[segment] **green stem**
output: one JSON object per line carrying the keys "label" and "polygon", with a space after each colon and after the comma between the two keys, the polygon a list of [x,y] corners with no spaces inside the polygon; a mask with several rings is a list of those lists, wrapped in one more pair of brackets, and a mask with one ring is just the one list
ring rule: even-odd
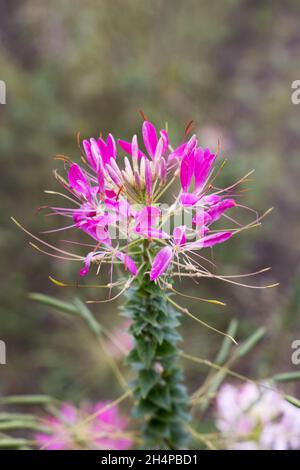
{"label": "green stem", "polygon": [[180,449],[186,444],[187,438],[186,424],[189,419],[187,408],[188,397],[185,388],[182,384],[183,375],[180,364],[180,352],[177,343],[181,338],[176,329],[179,325],[179,319],[180,313],[175,310],[167,300],[167,294],[157,285],[149,280],[149,275],[145,273],[146,269],[136,279],[127,293],[127,301],[123,309],[123,314],[132,320],[130,331],[134,338],[134,347],[127,359],[135,374],[135,379],[133,383],[133,390],[135,402],[134,416],[143,420],[144,447],[148,448],[161,449]]}

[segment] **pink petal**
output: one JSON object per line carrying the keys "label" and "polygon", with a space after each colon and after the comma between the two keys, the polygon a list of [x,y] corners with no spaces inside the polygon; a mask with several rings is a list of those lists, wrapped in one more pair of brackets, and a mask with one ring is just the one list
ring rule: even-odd
{"label": "pink petal", "polygon": [[174,228],[173,235],[173,239],[176,246],[180,246],[185,244],[186,242],[186,227],[185,225],[183,226],[179,226]]}
{"label": "pink petal", "polygon": [[82,194],[86,197],[89,198],[91,193],[91,189],[89,185],[88,181],[78,164],[72,164],[70,168],[68,173],[68,177],[69,183],[71,188]]}
{"label": "pink petal", "polygon": [[100,137],[97,141],[98,146],[104,165],[107,163],[109,163],[110,157],[107,150],[107,145],[103,139],[101,138]]}
{"label": "pink petal", "polygon": [[213,247],[215,244],[223,243],[224,242],[232,236],[232,232],[220,232],[210,235],[206,236],[197,241],[187,245],[188,249],[199,248]]}
{"label": "pink petal", "polygon": [[208,212],[204,208],[200,207],[197,207],[196,214],[194,218],[193,219],[193,223],[198,227],[202,227],[212,222],[212,219]]}
{"label": "pink petal", "polygon": [[216,155],[210,153],[209,149],[203,150],[200,146],[195,153],[195,164],[194,168],[195,182],[195,190],[197,191],[202,188],[208,177],[212,166],[215,159]]}
{"label": "pink petal", "polygon": [[188,155],[194,151],[198,143],[196,135],[194,133],[194,136],[193,134],[187,143],[186,146],[184,150],[183,157],[186,155]]}
{"label": "pink petal", "polygon": [[161,130],[160,133],[162,140],[163,138],[163,144],[164,142],[162,153],[165,154],[165,153],[168,149],[169,143],[169,139],[168,134],[166,130]]}
{"label": "pink petal", "polygon": [[160,177],[162,181],[162,185],[163,184],[166,182],[167,178],[167,166],[166,161],[162,156],[160,163]]}
{"label": "pink petal", "polygon": [[91,150],[92,154],[95,164],[95,169],[97,172],[99,165],[100,161],[101,162],[103,163],[103,159],[101,154],[97,140],[93,138],[90,139],[91,146]]}
{"label": "pink petal", "polygon": [[92,258],[94,254],[95,253],[91,252],[86,256],[84,263],[84,268],[81,268],[79,273],[82,277],[87,275],[89,272]]}
{"label": "pink petal", "polygon": [[136,266],[134,262],[130,256],[121,252],[117,252],[116,255],[120,261],[122,261],[124,263],[125,269],[127,269],[135,276],[136,276],[138,271]]}
{"label": "pink petal", "polygon": [[148,121],[144,121],[142,128],[142,132],[144,143],[145,146],[149,155],[153,158],[155,154],[156,149],[158,140],[156,130],[154,125]]}
{"label": "pink petal", "polygon": [[138,154],[139,150],[137,137],[135,134],[132,139],[131,148],[133,160],[134,158],[136,159],[138,158]]}
{"label": "pink petal", "polygon": [[209,224],[210,223],[214,222],[217,220],[221,217],[224,212],[233,207],[236,205],[235,201],[232,199],[226,199],[213,206],[209,209],[207,214],[210,218]]}
{"label": "pink petal", "polygon": [[113,134],[109,134],[107,138],[107,153],[110,159],[111,158],[116,158],[116,152],[117,154],[116,148],[116,144],[114,139],[112,135]]}
{"label": "pink petal", "polygon": [[171,247],[168,246],[163,248],[156,254],[152,264],[152,268],[150,274],[150,280],[152,281],[156,279],[166,271],[172,260],[173,256],[173,251]]}
{"label": "pink petal", "polygon": [[40,447],[46,450],[67,450],[69,447],[69,443],[66,438],[66,440],[65,441],[62,433],[58,436],[46,434],[42,434],[40,433],[35,435],[35,438]]}
{"label": "pink petal", "polygon": [[180,171],[180,179],[182,188],[185,193],[189,188],[194,171],[194,152],[192,152],[187,155],[184,156],[181,162]]}
{"label": "pink petal", "polygon": [[[126,153],[132,156],[132,144],[129,142],[119,139],[118,142],[120,146],[124,151]],[[138,157],[141,158],[143,156],[145,156],[143,152],[140,149],[138,152]]]}
{"label": "pink petal", "polygon": [[109,217],[105,215],[103,216],[99,216],[96,221],[95,232],[95,238],[100,242],[108,246],[111,246],[111,239],[108,230],[108,225],[110,221],[110,217]]}
{"label": "pink petal", "polygon": [[186,142],[177,147],[174,151],[169,154],[168,159],[168,163],[172,163],[173,160],[182,158],[182,157],[184,154],[187,144]]}
{"label": "pink petal", "polygon": [[[97,402],[93,407],[91,411],[93,414],[97,412],[96,420],[115,426],[120,424],[119,421],[118,410],[117,406],[112,406],[111,408],[105,409],[109,403],[105,402]],[[101,413],[99,411],[103,410]]]}
{"label": "pink petal", "polygon": [[159,220],[161,212],[161,211],[158,207],[150,206],[146,206],[139,212],[138,213],[136,218],[137,226],[140,230],[143,230],[151,228],[157,224]]}
{"label": "pink petal", "polygon": [[156,161],[161,159],[163,153],[164,143],[162,136],[158,141],[155,152],[154,158]]}
{"label": "pink petal", "polygon": [[208,205],[211,206],[220,202],[221,198],[219,195],[218,195],[213,194],[209,195],[201,197],[201,200],[203,203]]}
{"label": "pink petal", "polygon": [[97,170],[97,161],[91,149],[91,144],[88,140],[84,140],[83,142],[83,146],[87,160],[92,169],[95,171]]}
{"label": "pink petal", "polygon": [[148,199],[151,199],[152,193],[152,176],[150,164],[149,160],[147,159],[145,163],[145,182],[146,192]]}
{"label": "pink petal", "polygon": [[75,407],[71,405],[66,403],[61,406],[60,413],[64,421],[68,423],[69,424],[73,424],[76,422],[77,416],[77,411]]}
{"label": "pink petal", "polygon": [[97,173],[99,190],[100,194],[104,195],[105,189],[105,181],[104,170],[102,160],[99,161],[98,169]]}
{"label": "pink petal", "polygon": [[184,206],[191,206],[197,203],[199,199],[199,197],[192,193],[182,193],[180,197],[180,203]]}

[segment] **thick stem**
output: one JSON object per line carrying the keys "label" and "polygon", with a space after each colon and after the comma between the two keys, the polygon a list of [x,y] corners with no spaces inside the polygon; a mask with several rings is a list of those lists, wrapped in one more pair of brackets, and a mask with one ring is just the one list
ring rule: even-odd
{"label": "thick stem", "polygon": [[176,329],[179,325],[179,313],[172,308],[167,300],[165,292],[157,285],[149,280],[149,275],[141,273],[127,293],[127,302],[123,310],[124,315],[132,320],[130,331],[134,338],[134,348],[128,356],[128,362],[135,371],[136,377],[133,383],[135,402],[134,416],[143,420],[144,447],[158,449],[178,449],[183,447],[187,440],[187,433],[185,429],[185,424],[188,420],[187,405],[188,399],[185,387],[182,384],[183,375],[181,370],[177,343],[181,338]]}

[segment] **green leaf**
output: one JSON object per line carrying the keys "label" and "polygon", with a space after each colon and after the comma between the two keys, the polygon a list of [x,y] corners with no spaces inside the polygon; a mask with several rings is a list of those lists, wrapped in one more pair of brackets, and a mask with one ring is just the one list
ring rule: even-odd
{"label": "green leaf", "polygon": [[160,345],[162,343],[165,335],[165,332],[160,328],[153,328],[151,331],[151,333]]}
{"label": "green leaf", "polygon": [[30,293],[28,297],[32,300],[37,302],[48,306],[58,310],[64,312],[75,315],[79,315],[76,307],[71,303],[66,302],[62,301],[50,296],[38,293]]}
{"label": "green leaf", "polygon": [[158,346],[157,351],[157,357],[162,357],[176,355],[177,353],[177,348],[173,344],[168,341],[164,341],[161,345]]}
{"label": "green leaf", "polygon": [[143,320],[147,323],[152,324],[150,325],[154,326],[158,327],[159,325],[158,320],[157,322],[158,313],[157,311],[153,311],[152,307],[151,309],[144,309],[146,310],[141,309],[139,312],[139,314]]}
{"label": "green leaf", "polygon": [[[148,423],[147,428],[147,434],[153,435],[155,438],[157,435],[168,437],[169,435],[169,424],[165,422],[157,420],[158,419],[153,419]],[[159,444],[162,445],[162,444],[163,443]]]}
{"label": "green leaf", "polygon": [[[216,358],[215,361],[216,364],[221,365],[225,362],[230,352],[232,345],[232,340],[228,337],[226,336],[223,341],[222,345]],[[234,337],[236,334],[238,326],[238,323],[236,319],[232,319],[230,323],[228,328],[227,333],[229,336]]]}
{"label": "green leaf", "polygon": [[83,318],[89,328],[92,332],[98,336],[101,332],[101,326],[95,319],[90,311],[84,303],[80,299],[76,298],[73,303],[68,303],[47,295],[36,293],[32,293],[28,295],[30,299],[40,303],[51,307],[59,311],[71,314]]}
{"label": "green leaf", "polygon": [[136,347],[134,350],[133,348],[127,356],[126,355],[125,362],[126,364],[130,364],[132,365],[134,364],[142,366],[138,353]]}
{"label": "green leaf", "polygon": [[137,336],[138,336],[142,333],[143,329],[148,325],[142,320],[136,320],[135,323],[130,326],[129,331],[132,335]]}
{"label": "green leaf", "polygon": [[276,382],[288,382],[293,381],[300,380],[300,371],[295,371],[297,372],[290,372],[278,374],[273,376],[271,379]]}
{"label": "green leaf", "polygon": [[179,403],[186,403],[188,398],[187,395],[186,387],[181,384],[177,384],[175,388],[171,391],[171,395],[173,399],[174,402]]}
{"label": "green leaf", "polygon": [[167,387],[156,387],[148,396],[150,400],[158,406],[166,410],[170,410],[171,406],[171,400],[170,393]]}
{"label": "green leaf", "polygon": [[157,410],[157,406],[153,403],[150,401],[146,399],[142,399],[136,407],[133,412],[133,416],[136,418],[143,418],[148,414],[152,414]]}
{"label": "green leaf", "polygon": [[153,387],[157,384],[160,379],[160,377],[155,371],[151,370],[143,370],[139,372],[138,380],[139,379],[138,383],[139,383],[141,391],[143,398],[145,398]]}
{"label": "green leaf", "polygon": [[160,410],[156,417],[157,420],[169,423],[172,425],[177,423],[183,420],[187,422],[190,420],[189,414],[185,411],[180,408],[177,410],[168,411],[166,410]]}
{"label": "green leaf", "polygon": [[142,361],[146,368],[149,368],[155,355],[156,351],[156,345],[154,341],[140,339],[137,343],[137,350],[141,361]]}
{"label": "green leaf", "polygon": [[27,429],[33,431],[37,431],[45,433],[51,433],[51,430],[45,426],[43,426],[40,424],[27,420],[23,420],[25,421],[16,421],[0,422],[0,432],[5,431],[10,431],[22,429]]}
{"label": "green leaf", "polygon": [[169,341],[170,342],[176,342],[181,340],[182,338],[182,336],[175,330],[171,331],[169,331],[165,333],[165,339]]}
{"label": "green leaf", "polygon": [[8,413],[2,412],[4,413],[0,413],[0,423],[1,421],[20,420],[33,421],[38,419],[35,415],[22,413]]}
{"label": "green leaf", "polygon": [[294,397],[289,395],[285,395],[285,397],[284,397],[286,401],[287,401],[293,405],[298,408],[300,408],[300,400]]}
{"label": "green leaf", "polygon": [[84,319],[87,324],[89,328],[96,336],[100,335],[102,330],[101,326],[94,317],[91,312],[86,305],[80,299],[76,298],[75,297],[74,304],[77,308],[78,314]]}
{"label": "green leaf", "polygon": [[25,447],[31,442],[25,439],[11,438],[3,438],[5,439],[0,439],[0,449],[11,449],[16,448]]}
{"label": "green leaf", "polygon": [[0,404],[3,405],[43,405],[55,402],[56,400],[53,398],[49,396],[43,395],[20,395],[18,396],[9,396],[0,398]]}
{"label": "green leaf", "polygon": [[247,340],[243,342],[239,348],[237,353],[238,357],[242,357],[244,356],[262,339],[266,332],[266,328],[260,327],[262,328],[257,329]]}

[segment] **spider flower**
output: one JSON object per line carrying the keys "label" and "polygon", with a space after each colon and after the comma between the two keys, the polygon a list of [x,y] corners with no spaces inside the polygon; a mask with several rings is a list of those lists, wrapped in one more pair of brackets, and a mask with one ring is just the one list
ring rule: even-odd
{"label": "spider flower", "polygon": [[[180,354],[177,344],[180,336],[172,330],[178,325],[176,310],[184,313],[208,328],[235,341],[232,337],[204,322],[179,305],[164,290],[187,297],[173,287],[175,277],[204,278],[214,277],[230,283],[247,286],[235,280],[238,276],[224,276],[213,273],[209,266],[216,266],[207,256],[215,245],[221,244],[243,230],[257,225],[261,219],[256,212],[239,203],[245,189],[240,187],[252,172],[225,188],[220,188],[216,181],[222,167],[216,152],[200,146],[196,134],[188,138],[190,124],[186,128],[184,140],[174,147],[166,129],[157,130],[151,122],[144,120],[140,138],[136,134],[128,142],[111,136],[83,140],[80,165],[63,157],[68,176],[55,175],[65,192],[49,192],[65,198],[67,207],[52,206],[48,215],[68,218],[71,222],[67,225],[47,231],[52,232],[67,230],[81,231],[88,238],[87,242],[63,240],[81,250],[75,253],[63,247],[57,247],[33,235],[17,223],[24,230],[43,246],[31,244],[36,249],[56,258],[81,262],[80,276],[86,276],[94,267],[97,275],[104,264],[108,268],[109,282],[88,286],[75,283],[76,287],[96,287],[109,289],[109,298],[90,302],[101,303],[115,299],[126,292],[127,300],[122,310],[125,317],[131,320],[130,333],[133,339],[127,359],[134,372],[133,391],[136,412],[144,417],[143,430],[145,445],[151,448],[185,448],[188,436],[186,429],[188,397],[181,380]],[[81,419],[81,412],[71,407],[61,411],[61,417],[52,419],[49,423],[54,435],[53,441],[47,435],[39,435],[40,442],[49,448],[63,448],[82,447],[118,449],[128,448],[131,440],[120,436],[124,426],[116,414],[111,418],[100,412],[97,420]],[[248,210],[254,217],[244,225],[235,218],[239,210]],[[126,273],[114,282],[114,274],[118,267]],[[202,301],[223,305],[220,301],[195,297]],[[59,286],[72,286],[55,280],[51,278]],[[119,293],[111,296],[111,290],[117,288]],[[246,277],[256,273],[240,275]],[[257,272],[265,272],[268,267]]]}
{"label": "spider flower", "polygon": [[[116,140],[110,133],[107,138],[91,138],[82,142],[82,164],[65,161],[68,166],[66,179],[56,173],[57,179],[69,194],[55,193],[72,202],[73,206],[65,207],[52,206],[50,214],[65,217],[72,220],[71,224],[48,231],[48,233],[71,229],[80,230],[92,239],[92,243],[77,243],[81,248],[81,254],[58,249],[56,254],[47,252],[56,257],[81,261],[83,266],[79,271],[81,276],[85,276],[94,264],[97,268],[97,274],[102,264],[110,264],[112,273],[113,265],[121,265],[129,275],[129,284],[145,265],[150,263],[149,278],[154,282],[171,273],[178,275],[185,272],[189,277],[214,276],[211,272],[198,261],[204,257],[200,251],[226,241],[233,235],[256,224],[260,219],[255,215],[254,219],[244,227],[234,218],[231,212],[236,207],[251,210],[235,201],[240,194],[237,187],[246,181],[246,176],[227,188],[221,189],[212,185],[218,174],[218,160],[216,154],[200,146],[195,134],[178,146],[172,147],[167,131],[163,129],[158,131],[152,123],[146,120],[142,124],[142,145],[135,134],[129,143],[121,139]],[[53,246],[39,240],[45,246],[55,250]],[[172,204],[167,205],[171,195]],[[86,246],[93,248],[87,251]],[[148,258],[145,262],[145,253]]]}
{"label": "spider flower", "polygon": [[117,406],[110,407],[105,403],[100,403],[93,405],[83,405],[79,409],[70,404],[63,404],[58,415],[45,418],[45,424],[49,430],[49,434],[36,434],[36,441],[39,447],[44,450],[93,450],[97,449],[106,450],[125,450],[130,448],[132,444],[130,433],[126,432],[127,420],[120,416]]}
{"label": "spider flower", "polygon": [[285,400],[278,390],[272,389],[264,383],[260,386],[249,383],[241,386],[236,386],[229,384],[223,385],[218,394],[216,404],[216,423],[224,438],[226,446],[231,449],[268,450],[275,450],[300,449],[300,410]]}

